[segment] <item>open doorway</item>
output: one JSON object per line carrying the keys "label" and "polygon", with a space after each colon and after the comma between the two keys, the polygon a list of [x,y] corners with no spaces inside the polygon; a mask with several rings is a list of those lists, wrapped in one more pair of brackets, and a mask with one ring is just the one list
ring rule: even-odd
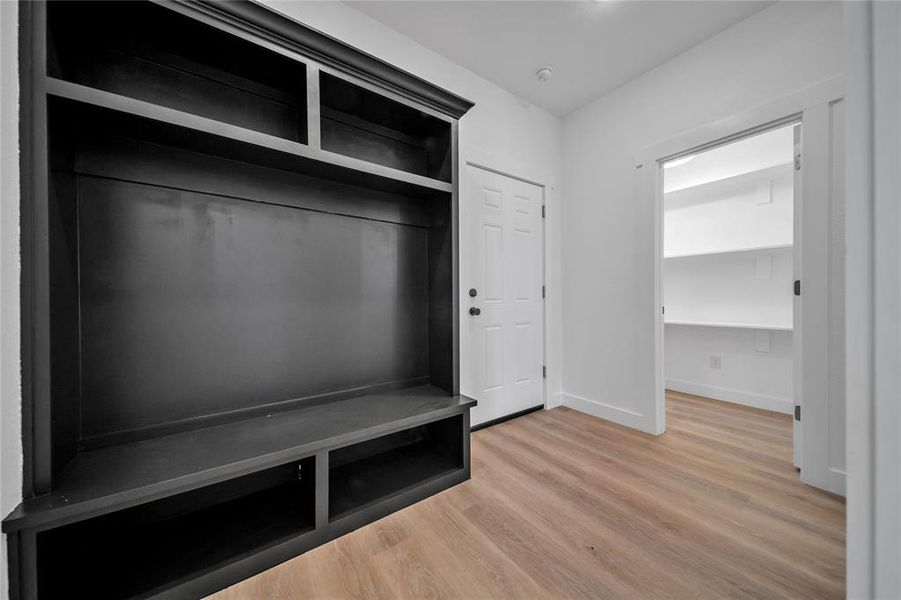
{"label": "open doorway", "polygon": [[[794,245],[797,236],[795,155],[800,141],[800,123],[790,122],[696,153],[679,156],[663,163],[663,250],[662,277],[664,312],[664,364],[667,411],[675,420],[729,422],[732,432],[756,431],[754,442],[762,442],[767,452],[791,454],[795,465],[799,466],[798,446],[791,442],[800,435],[791,416],[795,411],[795,374],[799,359],[792,335],[800,306],[794,299],[794,283],[798,269]],[[754,410],[733,410],[733,404]]]}
{"label": "open doorway", "polygon": [[[666,341],[675,324],[665,322],[680,320],[673,298],[664,299],[667,264],[693,257],[674,258],[675,250],[666,251],[667,204],[672,192],[693,187],[690,183],[676,184],[676,173],[700,169],[706,157],[743,148],[743,143],[761,142],[769,132],[787,141],[791,131],[792,207],[792,280],[782,280],[783,315],[786,295],[791,298],[791,397],[795,415],[789,422],[794,450],[788,457],[800,470],[800,481],[843,496],[845,488],[845,240],[844,157],[845,108],[842,80],[825,82],[756,109],[693,129],[641,151],[636,157],[636,174],[643,198],[653,203],[654,263],[654,320],[653,411],[643,414],[646,430],[659,435],[667,431],[666,369]],[[757,357],[757,327],[770,331],[760,339],[764,347],[768,337],[773,355],[774,321],[748,320],[730,324],[749,324]],[[745,193],[746,210],[767,208],[763,190]],[[785,168],[787,143],[783,143],[771,166]],[[736,237],[752,227],[751,218],[735,220]],[[778,275],[778,261],[771,265],[763,259],[760,274]],[[712,297],[711,287],[695,287],[694,293]],[[707,177],[709,183],[730,178],[727,172]],[[721,354],[720,371],[732,362],[728,354]],[[698,364],[709,372],[711,351]],[[711,322],[718,316],[707,312],[703,317]],[[777,205],[779,190],[777,181],[773,203]],[[753,296],[749,293],[739,298],[743,303]],[[784,420],[790,416],[771,411]],[[752,264],[757,277],[757,260]],[[740,405],[721,403],[729,408]]]}

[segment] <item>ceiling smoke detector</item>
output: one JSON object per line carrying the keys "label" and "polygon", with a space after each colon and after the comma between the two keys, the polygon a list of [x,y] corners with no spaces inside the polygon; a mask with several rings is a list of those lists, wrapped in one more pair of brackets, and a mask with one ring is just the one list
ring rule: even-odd
{"label": "ceiling smoke detector", "polygon": [[549,67],[543,67],[537,70],[536,75],[539,81],[544,82],[550,79],[553,70]]}

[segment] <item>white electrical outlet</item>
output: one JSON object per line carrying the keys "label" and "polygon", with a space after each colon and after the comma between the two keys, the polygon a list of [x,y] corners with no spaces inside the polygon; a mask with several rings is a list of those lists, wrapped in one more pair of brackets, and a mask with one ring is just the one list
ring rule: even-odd
{"label": "white electrical outlet", "polygon": [[710,355],[710,367],[714,369],[721,369],[722,363],[722,357],[719,355]]}

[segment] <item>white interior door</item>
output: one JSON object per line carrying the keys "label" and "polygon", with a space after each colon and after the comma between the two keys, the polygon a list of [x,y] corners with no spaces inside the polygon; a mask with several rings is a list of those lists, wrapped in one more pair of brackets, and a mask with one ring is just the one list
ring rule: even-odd
{"label": "white interior door", "polygon": [[472,425],[503,417],[544,403],[544,372],[543,264],[542,217],[543,189],[535,185],[467,164],[465,168],[461,236],[460,280],[461,300],[461,345],[462,351],[461,392],[478,400],[478,406],[471,411]]}

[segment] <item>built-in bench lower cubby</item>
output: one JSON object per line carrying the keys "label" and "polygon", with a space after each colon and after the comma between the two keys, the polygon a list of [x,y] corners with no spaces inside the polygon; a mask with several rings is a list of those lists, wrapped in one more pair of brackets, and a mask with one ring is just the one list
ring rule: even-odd
{"label": "built-in bench lower cubby", "polygon": [[78,453],[60,475],[55,491],[25,501],[2,523],[13,551],[23,560],[36,565],[34,579],[25,583],[19,598],[94,598],[99,599],[195,598],[230,585],[469,478],[469,410],[476,401],[426,385],[374,393],[222,425]]}
{"label": "built-in bench lower cubby", "polygon": [[438,477],[463,469],[463,415],[412,428],[335,450],[329,453],[329,519],[333,521],[381,500]]}
{"label": "built-in bench lower cubby", "polygon": [[99,600],[142,597],[162,590],[181,580],[195,576],[314,529],[315,521],[315,459],[311,457],[203,488],[39,533],[37,539],[38,584],[43,598],[91,597]]}

